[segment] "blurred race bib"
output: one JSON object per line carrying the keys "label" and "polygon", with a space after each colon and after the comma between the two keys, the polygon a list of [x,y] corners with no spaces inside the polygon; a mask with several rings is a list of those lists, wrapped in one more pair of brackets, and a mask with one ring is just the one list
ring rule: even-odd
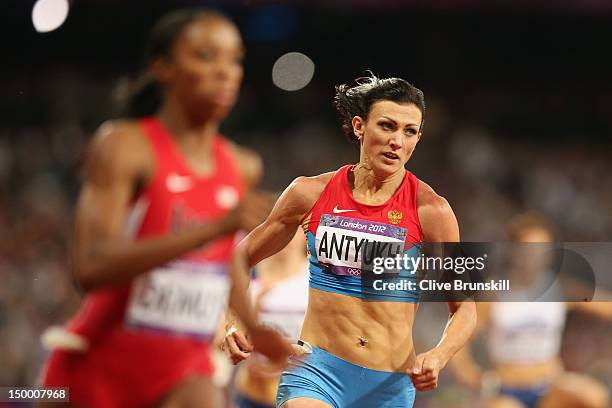
{"label": "blurred race bib", "polygon": [[126,324],[133,328],[140,328],[193,336],[198,338],[213,337],[218,327],[219,320],[227,306],[230,283],[225,266],[220,264],[188,262],[178,261],[156,269],[135,279],[129,301],[126,316]]}

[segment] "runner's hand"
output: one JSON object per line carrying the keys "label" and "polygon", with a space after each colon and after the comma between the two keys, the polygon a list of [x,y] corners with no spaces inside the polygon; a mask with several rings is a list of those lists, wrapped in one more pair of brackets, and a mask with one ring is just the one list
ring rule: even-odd
{"label": "runner's hand", "polygon": [[233,326],[228,329],[223,342],[222,349],[231,362],[235,365],[249,357],[253,349],[253,345],[248,340],[244,334]]}
{"label": "runner's hand", "polygon": [[408,369],[407,373],[411,378],[416,390],[421,391],[427,391],[435,389],[438,384],[438,379],[439,373],[445,364],[437,352],[435,348],[425,353],[419,354],[416,359],[412,369]]}

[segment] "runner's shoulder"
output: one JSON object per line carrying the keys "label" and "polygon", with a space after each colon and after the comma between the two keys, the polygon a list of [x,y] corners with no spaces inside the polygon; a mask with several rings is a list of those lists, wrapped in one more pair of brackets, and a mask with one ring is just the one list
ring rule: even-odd
{"label": "runner's shoulder", "polygon": [[420,211],[427,210],[427,211],[438,212],[452,211],[451,207],[446,198],[436,193],[434,189],[429,185],[421,180],[419,180],[418,189],[418,206]]}
{"label": "runner's shoulder", "polygon": [[313,202],[317,200],[325,188],[336,172],[335,170],[331,172],[324,173],[314,176],[300,176],[295,179],[290,186],[290,188],[294,189],[296,193],[310,198]]}
{"label": "runner's shoulder", "polygon": [[456,217],[448,201],[442,196],[436,193],[433,188],[426,183],[419,180],[417,201],[418,205],[418,215],[425,240],[429,242],[455,242],[459,240],[459,231]]}
{"label": "runner's shoulder", "polygon": [[290,206],[293,206],[297,211],[303,215],[312,208],[335,173],[335,171],[321,174],[314,176],[299,176],[289,185],[283,194],[285,202]]}
{"label": "runner's shoulder", "polygon": [[134,120],[114,120],[102,123],[96,131],[90,143],[87,153],[87,170],[89,174],[93,170],[109,172],[111,174],[121,173],[125,174],[129,173],[137,176],[149,172],[153,165],[153,155],[148,142],[138,121]]}
{"label": "runner's shoulder", "polygon": [[98,128],[94,134],[91,144],[92,149],[101,150],[108,150],[115,153],[119,150],[137,147],[142,147],[147,144],[142,128],[137,120],[111,120],[103,122]]}

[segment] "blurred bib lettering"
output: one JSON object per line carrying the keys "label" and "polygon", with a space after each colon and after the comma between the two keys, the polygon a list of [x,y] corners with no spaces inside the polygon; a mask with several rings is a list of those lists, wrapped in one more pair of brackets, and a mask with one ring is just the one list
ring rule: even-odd
{"label": "blurred bib lettering", "polygon": [[131,294],[127,311],[127,324],[132,327],[157,330],[200,337],[210,337],[214,336],[220,317],[227,305],[230,283],[224,267],[218,264],[205,263],[174,262],[164,267],[155,269],[148,273],[136,279]]}

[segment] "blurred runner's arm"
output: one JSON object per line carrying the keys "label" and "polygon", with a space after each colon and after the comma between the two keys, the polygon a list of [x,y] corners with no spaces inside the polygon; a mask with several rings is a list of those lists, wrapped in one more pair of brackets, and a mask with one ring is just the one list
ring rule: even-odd
{"label": "blurred runner's arm", "polygon": [[269,212],[269,200],[253,193],[240,203],[238,207],[221,220],[202,226],[194,226],[173,234],[134,241],[124,236],[124,226],[129,204],[138,183],[144,181],[153,174],[153,156],[148,144],[135,124],[122,124],[111,127],[103,126],[93,141],[86,166],[85,179],[77,205],[74,241],[72,257],[75,277],[85,291],[125,281],[201,246],[221,236],[235,231],[241,228],[250,229],[262,221]]}

